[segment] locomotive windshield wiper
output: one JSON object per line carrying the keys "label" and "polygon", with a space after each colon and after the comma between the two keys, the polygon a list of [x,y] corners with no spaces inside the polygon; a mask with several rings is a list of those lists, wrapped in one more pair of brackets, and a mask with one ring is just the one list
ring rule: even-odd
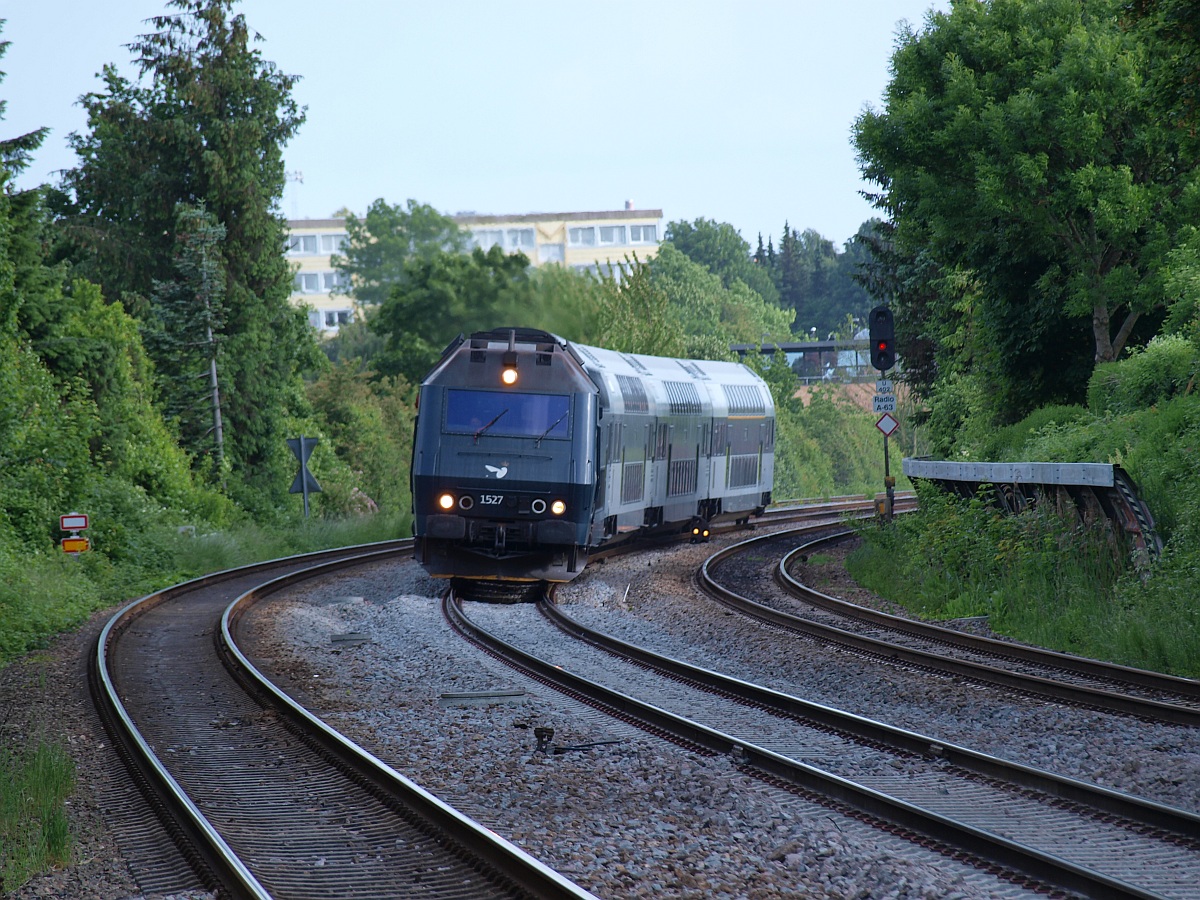
{"label": "locomotive windshield wiper", "polygon": [[545,432],[539,437],[535,443],[535,446],[539,446],[543,439],[566,418],[569,410],[564,412],[557,420],[547,428]]}
{"label": "locomotive windshield wiper", "polygon": [[507,408],[499,413],[488,422],[477,430],[474,435],[474,441],[477,442],[481,435],[485,433],[493,425],[504,415],[508,412]]}

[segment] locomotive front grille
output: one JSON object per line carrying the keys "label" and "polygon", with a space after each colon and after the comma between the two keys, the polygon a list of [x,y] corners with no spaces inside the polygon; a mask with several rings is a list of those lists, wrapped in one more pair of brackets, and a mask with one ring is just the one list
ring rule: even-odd
{"label": "locomotive front grille", "polygon": [[534,543],[534,527],[532,522],[514,522],[498,523],[481,520],[468,520],[468,525],[466,538],[469,545],[485,549],[493,548],[500,552],[507,552],[533,549]]}

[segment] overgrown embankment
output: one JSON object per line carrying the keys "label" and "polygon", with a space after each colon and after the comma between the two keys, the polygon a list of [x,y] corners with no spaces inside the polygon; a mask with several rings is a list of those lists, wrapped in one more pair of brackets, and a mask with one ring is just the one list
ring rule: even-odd
{"label": "overgrown embankment", "polygon": [[851,572],[862,583],[926,618],[942,619],[986,614],[993,630],[1017,639],[1060,650],[1189,677],[1200,676],[1200,433],[1200,394],[1194,385],[1200,354],[1192,340],[1165,338],[1125,360],[1099,367],[1090,382],[1087,406],[1060,406],[1039,410],[1014,426],[989,432],[973,454],[977,459],[1118,463],[1133,476],[1166,544],[1163,556],[1146,569],[1135,568],[1129,549],[1102,523],[1085,524],[1072,514],[1063,519],[1049,509],[1035,509],[1014,517],[1001,516],[981,498],[963,501],[921,489],[921,512],[888,525],[864,527],[864,548],[850,559]]}

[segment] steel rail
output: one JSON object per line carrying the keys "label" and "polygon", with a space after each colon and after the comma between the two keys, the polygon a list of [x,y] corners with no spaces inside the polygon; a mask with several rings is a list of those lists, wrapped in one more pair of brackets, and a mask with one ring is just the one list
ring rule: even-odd
{"label": "steel rail", "polygon": [[791,786],[838,802],[867,815],[1003,867],[1090,898],[1137,898],[1159,900],[1160,895],[925,809],[706,726],[587,679],[511,645],[469,619],[458,600],[447,594],[442,610],[455,629],[499,659],[534,678],[652,732],[667,735],[683,744],[715,754],[732,756],[740,765]]}
{"label": "steel rail", "polygon": [[[113,740],[126,763],[135,770],[143,786],[153,792],[151,802],[170,818],[162,824],[188,845],[180,850],[201,870],[197,873],[212,886],[214,880],[234,897],[269,900],[270,895],[231,849],[166,768],[147,742],[130,715],[117,690],[110,666],[110,651],[117,636],[141,614],[190,591],[251,573],[262,572],[303,561],[330,559],[348,552],[343,548],[272,560],[208,574],[152,593],[130,602],[115,613],[101,631],[89,661],[90,691]],[[375,547],[407,542],[383,542]]]}
{"label": "steel rail", "polygon": [[996,757],[807,700],[659,654],[595,630],[575,620],[554,603],[542,601],[538,610],[562,632],[622,658],[628,659],[673,678],[784,716],[803,720],[871,744],[878,744],[929,759],[939,759],[978,776],[995,779],[1153,828],[1168,831],[1200,844],[1200,815],[1121,792]]}
{"label": "steel rail", "polygon": [[[876,657],[955,675],[1063,702],[1180,725],[1200,726],[1200,709],[1112,692],[1085,685],[1071,684],[974,662],[952,659],[934,652],[905,647],[784,612],[745,597],[719,583],[711,572],[717,564],[745,550],[753,544],[779,538],[781,532],[746,540],[722,549],[705,561],[698,576],[701,588],[719,602],[744,615],[772,625]],[[893,616],[899,624],[892,629],[947,643],[946,635],[933,630],[939,626],[927,626]],[[1061,659],[1084,659],[1042,650],[1047,655],[1041,663],[1062,670]],[[797,582],[777,567],[775,576],[788,589]],[[1120,683],[1122,667],[1111,667],[1108,679]],[[1189,680],[1160,676],[1176,685],[1189,684]],[[996,641],[996,647],[1001,651],[1016,645]],[[1181,692],[1160,685],[1160,689],[1176,693]],[[1091,665],[1103,667],[1104,663],[1090,661]],[[1013,654],[988,652],[1013,658]],[[812,589],[802,588],[807,596]]]}
{"label": "steel rail", "polygon": [[[330,572],[411,552],[411,539],[286,558],[220,572],[177,585],[127,604],[110,619],[98,640],[93,658],[94,692],[106,720],[114,724],[112,737],[123,749],[122,755],[139,773],[167,818],[164,824],[199,871],[204,882],[230,897],[270,900],[271,894],[238,856],[170,772],[143,735],[121,700],[110,663],[116,637],[145,613],[191,590],[279,568],[294,569],[268,582],[270,591],[260,585],[238,597],[247,603],[286,586]],[[395,772],[362,751],[356,763],[347,763],[378,790],[392,797],[400,797],[440,834],[461,836],[459,846],[470,855],[476,847],[483,855],[471,857],[523,894],[538,898],[595,900],[594,896],[558,875],[514,846],[507,855],[506,842],[434,798]],[[346,748],[355,746],[309,715],[292,712],[288,714],[301,729],[313,730],[314,740],[339,757],[354,754]],[[232,640],[237,600],[223,612],[216,642],[224,646],[225,666],[232,667],[229,658],[246,660]],[[283,694],[273,685],[258,691]],[[252,677],[243,666],[240,679]]]}
{"label": "steel rail", "polygon": [[[1200,703],[1200,681],[1073,655],[1056,651],[969,634],[918,620],[892,615],[824,594],[800,582],[788,570],[794,559],[816,548],[841,541],[853,533],[848,531],[841,534],[824,536],[798,547],[782,559],[776,571],[777,580],[787,589],[817,607],[902,632],[1003,658],[1011,658],[1114,683],[1138,687]],[[1200,724],[1200,710],[1196,710],[1196,717],[1190,721],[1175,724]],[[1169,710],[1179,709],[1171,704],[1161,704]]]}
{"label": "steel rail", "polygon": [[[485,862],[532,896],[546,900],[599,900],[593,895],[516,846],[453,808],[311,713],[263,674],[240,649],[236,640],[238,622],[251,607],[288,586],[346,567],[346,561],[336,561],[282,576],[244,593],[229,605],[222,616],[219,643],[235,676],[249,690],[317,741],[326,751],[388,796],[395,797],[474,856]],[[355,565],[373,561],[372,557],[362,557],[351,563]],[[378,557],[391,557],[398,551],[388,551]]]}

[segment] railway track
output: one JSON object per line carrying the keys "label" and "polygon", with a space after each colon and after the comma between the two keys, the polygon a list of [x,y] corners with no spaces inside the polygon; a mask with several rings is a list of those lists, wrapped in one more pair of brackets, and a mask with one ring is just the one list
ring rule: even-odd
{"label": "railway track", "polygon": [[[801,542],[803,531],[754,538],[721,550],[706,562],[698,578],[704,590],[730,609],[776,627],[868,655],[1074,705],[1179,725],[1200,726],[1200,682],[982,637],[874,610],[831,597],[804,585],[790,573],[797,559],[849,536],[847,531]],[[751,600],[722,582],[760,579],[767,568],[784,595]]]}
{"label": "railway track", "polygon": [[[1091,897],[1192,897],[1200,876],[1200,816],[1001,760],[690,666],[589,630],[544,601],[537,608],[503,609],[472,603],[469,615],[461,602],[448,598],[443,609],[456,628],[494,655],[543,682],[698,752],[731,755],[745,772],[846,811],[986,869],[1016,883]],[[566,648],[552,633],[559,629],[579,639]]]}
{"label": "railway track", "polygon": [[237,616],[254,602],[287,585],[339,569],[408,555],[412,545],[406,541],[291,558],[208,576],[158,593],[124,607],[103,629],[93,661],[93,690],[107,727],[171,834],[206,886],[223,896],[261,898],[398,897],[489,897],[590,898],[589,894],[444,804],[295,706],[264,679],[235,647]]}

